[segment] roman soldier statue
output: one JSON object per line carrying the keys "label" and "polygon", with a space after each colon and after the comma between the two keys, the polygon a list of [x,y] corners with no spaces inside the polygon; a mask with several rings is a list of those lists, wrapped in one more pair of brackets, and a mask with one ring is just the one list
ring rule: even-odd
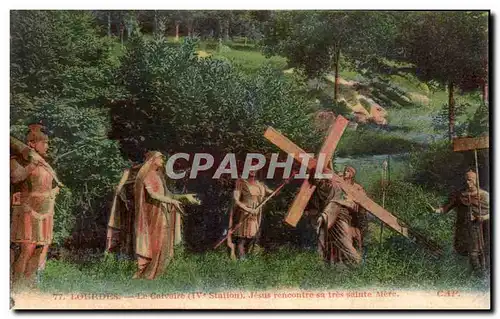
{"label": "roman soldier statue", "polygon": [[476,272],[481,272],[489,267],[489,235],[490,231],[489,222],[489,192],[478,188],[476,172],[468,171],[465,175],[467,186],[466,190],[451,195],[447,203],[439,208],[435,209],[435,213],[447,213],[452,210],[456,210],[457,216],[455,225],[454,242],[455,249],[459,254],[468,255],[472,269]]}
{"label": "roman soldier statue", "polygon": [[26,139],[27,145],[11,136],[11,149],[10,170],[11,182],[13,187],[12,204],[11,239],[13,246],[18,248],[18,253],[11,254],[12,262],[13,281],[23,279],[31,282],[36,272],[44,269],[45,262],[49,247],[53,239],[54,212],[55,198],[59,191],[59,186],[62,186],[53,170],[45,160],[48,149],[48,137],[42,130],[42,124],[31,124]]}

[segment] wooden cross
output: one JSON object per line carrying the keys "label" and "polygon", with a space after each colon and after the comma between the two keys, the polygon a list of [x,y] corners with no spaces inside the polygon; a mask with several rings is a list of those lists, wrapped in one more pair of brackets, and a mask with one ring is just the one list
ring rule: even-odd
{"label": "wooden cross", "polygon": [[453,149],[455,152],[464,151],[468,151],[472,150],[477,151],[477,149],[485,149],[489,148],[489,136],[485,136],[481,137],[473,138],[468,137],[462,138],[457,138],[453,139]]}
{"label": "wooden cross", "polygon": [[[404,222],[403,222],[372,200],[365,194],[357,190],[351,185],[345,182],[342,177],[333,172],[329,168],[324,168],[323,173],[333,173],[332,181],[340,186],[345,193],[356,203],[378,218],[388,226],[397,232],[413,241],[422,244],[428,248],[436,255],[440,255],[442,251],[438,245],[416,232],[406,227]],[[272,127],[268,127],[264,135],[264,137],[291,156],[297,161],[302,164],[307,160],[307,166],[309,170],[315,170],[318,161]],[[305,179],[289,210],[284,221],[295,228],[302,215],[305,208],[315,189],[315,186]],[[318,154],[325,154],[325,164],[329,162],[344,131],[349,121],[340,115],[332,121],[328,134]]]}

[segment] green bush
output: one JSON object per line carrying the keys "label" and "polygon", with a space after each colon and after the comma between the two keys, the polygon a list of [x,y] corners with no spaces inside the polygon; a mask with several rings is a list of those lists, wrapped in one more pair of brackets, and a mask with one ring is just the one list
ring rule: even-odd
{"label": "green bush", "polygon": [[397,108],[401,106],[395,101],[386,96],[381,90],[374,88],[371,93],[371,96],[375,102],[386,107],[388,106],[390,107]]}
{"label": "green bush", "polygon": [[[444,141],[431,144],[423,151],[412,153],[410,159],[410,164],[413,170],[411,181],[417,184],[422,185],[429,189],[436,190],[445,194],[460,190],[465,187],[465,172],[471,169],[475,171],[474,152],[454,152],[450,143]],[[483,188],[489,189],[489,154],[487,150],[480,150],[478,153],[478,160],[480,175],[480,183]]]}
{"label": "green bush", "polygon": [[467,125],[468,136],[476,137],[486,135],[488,135],[489,131],[489,118],[490,114],[489,111],[489,107],[486,103],[481,103],[474,114],[474,115]]}
{"label": "green bush", "polygon": [[420,82],[415,76],[410,73],[407,73],[403,75],[393,75],[389,77],[390,81],[395,84],[409,92],[416,92],[421,93],[425,95],[429,95],[430,91],[428,87],[424,82]]}
{"label": "green bush", "polygon": [[107,135],[110,128],[110,118],[105,105],[111,100],[121,95],[115,84],[114,70],[117,66],[117,61],[113,56],[113,46],[109,39],[101,38],[90,12],[74,11],[13,11],[11,22],[11,134],[23,140],[27,130],[27,124],[41,121],[47,128],[50,140],[50,160],[63,183],[68,187],[61,192],[56,202],[55,241],[59,245],[75,231],[76,221],[81,229],[97,231],[96,223],[102,223],[106,218],[110,194],[125,164],[121,156],[117,143],[108,139]]}
{"label": "green bush", "polygon": [[[451,213],[450,216],[438,215],[429,210],[428,204],[434,207],[438,207],[442,202],[445,197],[438,193],[429,191],[418,185],[399,180],[392,180],[386,190],[385,207],[395,215],[406,223],[411,228],[419,231],[428,238],[432,238],[443,245],[451,243],[453,235],[453,218]],[[377,202],[381,202],[382,194],[382,189],[379,183],[373,190],[373,195]]]}
{"label": "green bush", "polygon": [[[75,93],[86,94],[88,98],[96,97],[89,94],[99,88],[106,91],[108,82],[106,74],[115,61],[111,55],[113,47],[112,39],[99,37],[99,29],[96,25],[92,14],[88,11],[33,11],[11,11],[11,18],[11,93],[16,94],[25,93],[32,97],[49,97],[63,95],[73,98]],[[79,91],[68,91],[69,87]]]}

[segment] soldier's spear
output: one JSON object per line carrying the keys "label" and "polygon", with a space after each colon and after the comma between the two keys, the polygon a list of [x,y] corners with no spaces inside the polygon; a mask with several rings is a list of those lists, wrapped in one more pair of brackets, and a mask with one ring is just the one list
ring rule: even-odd
{"label": "soldier's spear", "polygon": [[[478,202],[479,214],[479,231],[480,233],[479,244],[481,252],[482,262],[486,269],[485,261],[484,246],[483,229],[481,208],[480,188],[479,181],[479,173],[478,164],[477,149],[474,149],[475,161],[476,178]],[[470,202],[469,205],[471,204]]]}
{"label": "soldier's spear", "polygon": [[[382,165],[382,207],[385,208],[385,202],[386,188],[388,180],[388,162],[389,161],[385,160]],[[380,224],[380,229],[379,242],[380,246],[382,244],[382,240],[384,227],[384,223],[382,221]]]}

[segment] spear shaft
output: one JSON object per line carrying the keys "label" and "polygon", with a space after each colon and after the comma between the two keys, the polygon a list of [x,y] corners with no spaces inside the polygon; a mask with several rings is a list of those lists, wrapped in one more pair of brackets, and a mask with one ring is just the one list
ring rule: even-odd
{"label": "spear shaft", "polygon": [[481,205],[480,191],[479,178],[478,162],[477,149],[474,149],[475,161],[476,178],[478,203],[479,213],[479,221],[478,219],[479,225],[479,243],[481,255],[482,262],[485,267],[484,241],[483,234],[483,226],[481,218],[482,218]]}
{"label": "spear shaft", "polygon": [[[390,157],[388,155],[388,159],[383,163],[382,168],[383,166],[382,175],[382,207],[385,208],[386,187],[388,183],[388,179],[389,175],[388,170],[389,172],[389,161]],[[382,221],[380,224],[380,229],[379,242],[380,246],[382,244],[382,240],[384,228],[384,224]]]}

